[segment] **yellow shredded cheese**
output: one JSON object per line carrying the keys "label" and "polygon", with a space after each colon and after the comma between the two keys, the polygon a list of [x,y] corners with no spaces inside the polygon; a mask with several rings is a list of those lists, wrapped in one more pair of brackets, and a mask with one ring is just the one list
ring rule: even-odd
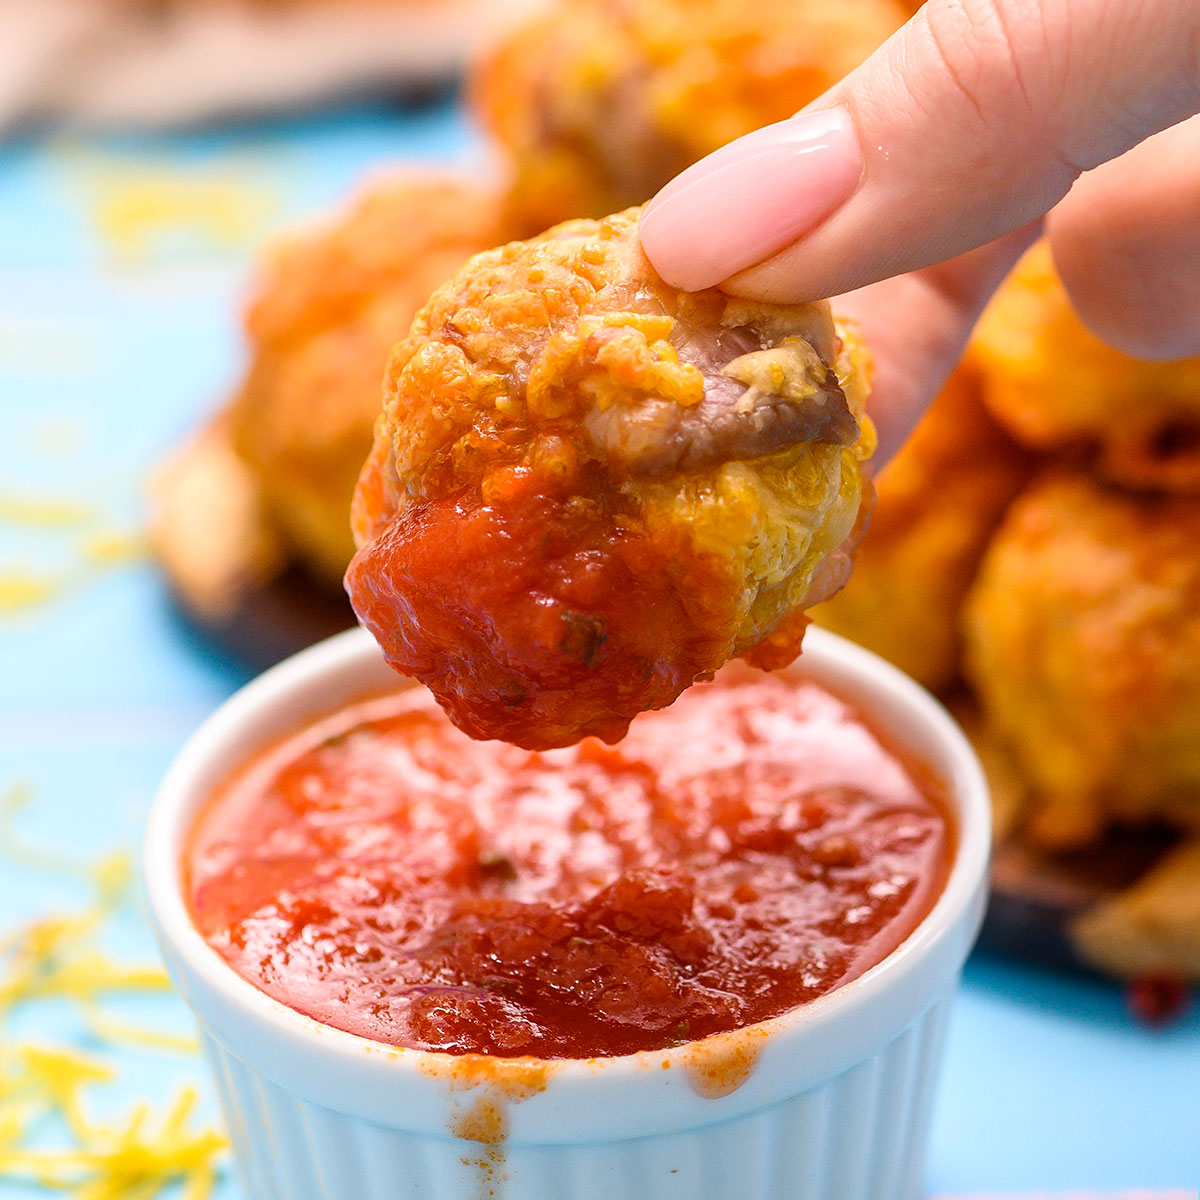
{"label": "yellow shredded cheese", "polygon": [[[89,879],[96,891],[96,907],[100,909],[101,920],[126,900],[134,880],[130,855],[124,851],[115,851],[90,864],[55,848],[42,845],[23,837],[16,827],[17,817],[31,804],[35,793],[29,780],[19,779],[0,790],[0,854],[24,867],[77,880],[82,876]],[[0,940],[0,951],[5,944]]]}
{"label": "yellow shredded cheese", "polygon": [[119,905],[128,890],[131,874],[128,855],[116,854],[100,861],[93,873],[97,901],[83,913],[35,919],[0,942],[0,959],[7,960],[7,969],[0,977],[0,1025],[11,1006],[40,999],[63,998],[88,1004],[109,993],[137,991],[167,991],[170,984],[162,968],[154,966],[127,966],[114,963],[93,944],[94,935]]}
{"label": "yellow shredded cheese", "polygon": [[[206,1200],[212,1193],[227,1140],[217,1130],[189,1128],[197,1094],[191,1086],[181,1090],[160,1120],[153,1120],[150,1105],[139,1102],[113,1124],[95,1122],[87,1114],[84,1096],[88,1088],[114,1081],[114,1069],[101,1059],[72,1047],[14,1043],[0,1038],[0,1179],[69,1193],[78,1200],[151,1200],[169,1185],[181,1185],[183,1200]],[[128,896],[131,874],[129,855],[115,854],[100,861],[91,871],[95,896],[92,904],[82,912],[38,918],[0,938],[0,1028],[17,1008],[55,999],[77,1002],[94,1037],[104,1047],[127,1043],[153,1047],[194,1048],[194,1042],[170,1034],[132,1028],[106,1015],[100,1001],[116,993],[163,990],[169,986],[164,972],[158,967],[114,963],[99,949],[96,936]],[[13,815],[29,800],[29,788],[19,785],[0,796],[0,849],[12,849],[18,842],[11,827]],[[54,1117],[66,1133],[66,1145],[47,1146],[37,1137]],[[69,863],[64,857],[46,853],[47,865],[59,872]]]}
{"label": "yellow shredded cheese", "polygon": [[86,1020],[89,1031],[96,1040],[109,1045],[156,1050],[165,1050],[185,1054],[197,1054],[200,1048],[198,1040],[194,1037],[147,1029],[117,1020],[105,1013],[97,1005],[91,1004],[86,1007]]}
{"label": "yellow shredded cheese", "polygon": [[245,164],[183,167],[179,164],[76,153],[71,156],[98,231],[110,251],[120,260],[135,261],[153,257],[171,242],[222,250],[242,247],[261,235],[279,206],[277,193],[270,179],[246,173]]}
{"label": "yellow shredded cheese", "polygon": [[94,514],[91,508],[70,500],[30,497],[0,491],[0,522],[39,528],[69,528],[90,522]]}
{"label": "yellow shredded cheese", "polygon": [[80,550],[85,560],[96,567],[117,566],[144,560],[149,557],[150,549],[146,534],[142,531],[103,530],[88,535],[80,541]]}
{"label": "yellow shredded cheese", "polygon": [[58,1151],[0,1147],[0,1176],[57,1190],[69,1191],[82,1200],[133,1200],[137,1197],[152,1197],[169,1184],[180,1182],[198,1200],[209,1194],[215,1177],[212,1160],[224,1149],[225,1139],[214,1130],[189,1131],[188,1124],[197,1097],[194,1088],[183,1088],[160,1123],[153,1128],[147,1104],[136,1104],[122,1120],[110,1126],[87,1123],[79,1110],[79,1089],[72,1067],[66,1066],[65,1083],[55,1082],[56,1090],[63,1089],[75,1111],[74,1117],[64,1114],[78,1145]]}
{"label": "yellow shredded cheese", "polygon": [[0,613],[18,613],[41,606],[58,596],[65,587],[64,581],[58,577],[41,576],[18,570],[0,572]]}

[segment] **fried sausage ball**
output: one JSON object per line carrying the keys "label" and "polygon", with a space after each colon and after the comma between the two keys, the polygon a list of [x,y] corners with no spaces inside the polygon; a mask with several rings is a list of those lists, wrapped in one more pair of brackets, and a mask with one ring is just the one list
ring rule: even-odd
{"label": "fried sausage ball", "polygon": [[663,283],[641,252],[634,210],[599,221],[578,221],[480,255],[434,295],[390,360],[376,442],[355,496],[354,525],[360,548],[346,579],[353,604],[396,668],[427,683],[454,721],[469,734],[540,748],[569,744],[590,733],[616,741],[637,712],[666,705],[733,655],[776,666],[795,656],[805,622],[800,611],[836,590],[847,572],[874,433],[861,415],[864,385],[861,353],[837,334],[827,305],[771,306],[734,300],[715,290],[686,294]]}
{"label": "fried sausage ball", "polygon": [[1007,745],[1032,794],[1031,836],[1049,849],[1084,845],[1113,821],[1142,822],[1159,819],[1200,827],[1200,502],[1196,498],[1131,495],[1103,485],[1080,473],[1049,476],[1017,499],[987,553],[965,611],[965,662],[991,731]]}
{"label": "fried sausage ball", "polygon": [[787,117],[826,91],[904,23],[908,13],[894,0],[644,0],[564,0],[504,41],[477,69],[469,92],[482,124],[510,151],[516,168],[511,203],[514,219],[530,234],[570,217],[597,216],[645,201],[682,169],[738,136]]}
{"label": "fried sausage ball", "polygon": [[497,195],[481,184],[467,180],[408,177],[381,183],[367,191],[344,219],[323,231],[299,235],[279,246],[262,271],[245,320],[252,351],[248,372],[231,406],[229,422],[235,447],[259,481],[269,514],[289,550],[319,579],[338,587],[354,550],[348,515],[355,482],[372,442],[372,426],[380,406],[381,380],[389,353],[434,288],[452,275],[472,254],[504,240]]}
{"label": "fried sausage ball", "polygon": [[984,399],[995,416],[1018,439],[1031,447],[1057,450],[1074,448],[1095,457],[1097,470],[1112,481],[1129,487],[1200,492],[1200,357],[1162,363],[1137,360],[1112,349],[1090,333],[1075,314],[1055,271],[1047,242],[1031,249],[990,307],[981,324],[976,341],[985,372]]}
{"label": "fried sausage ball", "polygon": [[869,528],[856,553],[854,574],[844,589],[811,614],[816,621],[887,658],[931,690],[945,690],[958,676],[960,610],[984,550],[1004,511],[1028,476],[1026,458],[988,416],[979,399],[977,374],[968,362],[958,369],[907,442],[878,476],[876,505]]}
{"label": "fried sausage ball", "polygon": [[1083,958],[1102,970],[1126,979],[1154,974],[1200,982],[1200,837],[1180,842],[1132,887],[1116,894],[1082,913],[1072,924],[1070,932],[1075,946]]}

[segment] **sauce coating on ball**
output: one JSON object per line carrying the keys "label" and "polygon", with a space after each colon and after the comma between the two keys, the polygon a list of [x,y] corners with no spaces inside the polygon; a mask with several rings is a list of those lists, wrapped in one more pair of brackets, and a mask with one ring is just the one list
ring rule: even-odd
{"label": "sauce coating on ball", "polygon": [[358,550],[345,578],[352,605],[395,669],[429,686],[458,728],[479,739],[499,738],[535,751],[570,745],[589,735],[615,743],[638,712],[661,708],[734,657],[767,666],[791,661],[799,651],[806,611],[843,584],[870,504],[866,468],[875,438],[864,408],[869,371],[864,347],[826,304],[770,305],[737,299],[715,290],[684,293],[659,278],[640,248],[636,209],[598,221],[576,221],[478,255],[435,292],[389,360],[375,442],[357,488],[352,519]]}

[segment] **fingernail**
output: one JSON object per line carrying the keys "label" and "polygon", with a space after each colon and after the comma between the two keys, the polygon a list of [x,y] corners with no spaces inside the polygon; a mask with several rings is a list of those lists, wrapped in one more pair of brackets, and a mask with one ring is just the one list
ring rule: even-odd
{"label": "fingernail", "polygon": [[742,137],[690,167],[663,188],[646,206],[639,225],[643,248],[658,273],[671,285],[691,291],[713,286],[785,248],[826,219],[854,193],[862,172],[862,154],[850,115],[843,106],[800,114]]}

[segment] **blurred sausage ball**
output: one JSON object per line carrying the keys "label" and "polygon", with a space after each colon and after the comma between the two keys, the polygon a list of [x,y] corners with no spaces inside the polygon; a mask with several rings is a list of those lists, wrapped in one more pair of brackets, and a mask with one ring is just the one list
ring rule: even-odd
{"label": "blurred sausage ball", "polygon": [[680,170],[743,133],[788,117],[823,93],[902,25],[908,14],[895,0],[565,0],[503,42],[476,70],[469,92],[483,125],[512,153],[515,175],[511,204],[515,220],[530,234],[568,217],[597,216],[645,201]]}
{"label": "blurred sausage ball", "polygon": [[958,368],[913,434],[877,478],[877,503],[868,531],[858,549],[853,574],[843,590],[812,613],[814,620],[887,658],[931,690],[945,690],[958,676],[960,610],[988,541],[1008,505],[1028,476],[1027,456],[1017,449],[989,416],[979,400],[977,375],[969,362]]}
{"label": "blurred sausage ball", "polygon": [[1096,469],[1106,478],[1132,488],[1200,492],[1200,357],[1162,363],[1133,359],[1113,349],[1091,334],[1076,316],[1055,271],[1048,245],[1042,242],[1027,254],[984,316],[976,339],[985,378],[984,398],[994,415],[1017,439],[1034,448],[1075,452],[1094,460]]}
{"label": "blurred sausage ball", "polygon": [[987,553],[965,611],[965,663],[991,732],[1007,746],[1032,792],[1031,837],[1050,849],[1088,844],[1114,822],[1166,821],[1200,828],[1200,498],[1129,495],[1079,473],[1055,473],[1017,498]]}
{"label": "blurred sausage ball", "polygon": [[404,336],[418,307],[473,254],[504,239],[496,194],[473,181],[416,176],[380,182],[365,192],[343,219],[325,229],[298,234],[278,246],[261,269],[245,321],[250,344],[250,366],[231,406],[230,423],[235,449],[252,469],[262,489],[267,511],[291,552],[319,579],[337,587],[354,551],[348,512],[357,476],[372,444],[372,427],[379,410],[383,374],[392,345]]}

